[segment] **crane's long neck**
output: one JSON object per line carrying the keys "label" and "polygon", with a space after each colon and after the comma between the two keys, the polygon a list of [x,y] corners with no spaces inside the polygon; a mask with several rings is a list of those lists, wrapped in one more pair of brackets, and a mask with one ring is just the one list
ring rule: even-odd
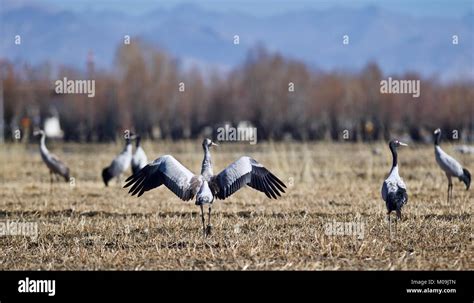
{"label": "crane's long neck", "polygon": [[395,147],[391,145],[390,148],[392,155],[393,162],[392,163],[392,172],[394,169],[398,169],[398,156],[397,152],[396,147]]}
{"label": "crane's long neck", "polygon": [[204,148],[204,156],[203,160],[202,165],[201,175],[205,176],[206,175],[210,176],[209,177],[213,175],[212,164],[211,160],[211,156],[208,145],[207,147],[206,145]]}
{"label": "crane's long neck", "polygon": [[43,156],[45,156],[49,154],[49,152],[45,144],[45,134],[43,134],[41,135],[40,144],[40,151]]}
{"label": "crane's long neck", "polygon": [[438,146],[439,146],[441,138],[441,132],[437,132],[439,133],[435,134],[435,138],[434,143],[435,147]]}

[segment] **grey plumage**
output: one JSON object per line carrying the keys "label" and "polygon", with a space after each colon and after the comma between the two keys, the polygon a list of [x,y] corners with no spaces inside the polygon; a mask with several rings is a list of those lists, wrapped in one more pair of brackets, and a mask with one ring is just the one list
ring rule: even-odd
{"label": "grey plumage", "polygon": [[[131,187],[128,192],[134,195],[141,196],[144,192],[160,186],[164,185],[174,193],[182,200],[187,201],[196,197],[195,205],[200,205],[204,236],[211,232],[210,216],[212,204],[215,198],[224,199],[228,197],[246,185],[265,193],[270,198],[276,198],[284,192],[285,184],[259,163],[255,160],[249,157],[242,157],[230,165],[217,175],[213,174],[212,162],[209,147],[218,145],[206,138],[203,142],[204,157],[201,168],[201,174],[195,175],[173,157],[169,155],[162,156],[147,165],[137,173],[129,177],[126,181],[124,188]],[[209,204],[208,224],[206,229],[203,210],[204,204]]]}
{"label": "grey plumage", "polygon": [[266,194],[267,197],[277,199],[277,196],[281,196],[280,192],[284,192],[284,183],[254,159],[244,156],[239,159],[230,165],[220,173],[212,178],[210,183],[213,191],[217,198],[224,200],[239,189],[247,185]]}
{"label": "grey plumage", "polygon": [[130,166],[132,157],[132,151],[131,140],[127,137],[125,140],[125,146],[122,152],[112,161],[110,165],[102,170],[102,177],[105,185],[108,186],[108,182],[113,178],[117,178],[119,182],[121,174],[125,172]]}
{"label": "grey plumage", "polygon": [[141,146],[141,138],[139,135],[135,136],[136,144],[135,151],[132,157],[132,161],[131,163],[132,169],[132,173],[135,174],[136,173],[148,164],[148,159],[142,147]]}
{"label": "grey plumage", "polygon": [[455,177],[466,184],[466,190],[470,189],[471,178],[471,174],[467,169],[463,168],[461,164],[452,157],[442,150],[440,146],[441,136],[441,131],[439,128],[434,131],[434,141],[435,157],[436,161],[441,169],[445,172],[448,182],[447,201],[449,201],[452,195],[452,188],[453,186],[452,181],[452,177]]}
{"label": "grey plumage", "polygon": [[149,164],[145,166],[142,170],[126,179],[127,184],[123,187],[125,188],[133,185],[128,192],[139,197],[145,192],[154,188],[164,185],[184,201],[187,201],[193,198],[197,192],[203,181],[201,176],[196,176],[172,156],[170,155],[165,155],[158,158]]}
{"label": "grey plumage", "polygon": [[400,146],[407,146],[406,144],[401,142],[397,140],[393,140],[389,142],[389,147],[391,151],[393,160],[391,169],[388,177],[384,180],[381,191],[382,197],[386,204],[388,220],[389,222],[390,234],[391,232],[391,219],[390,215],[392,211],[395,211],[398,219],[401,219],[401,212],[402,208],[408,201],[408,196],[405,183],[399,174],[398,161],[398,157],[397,148]]}
{"label": "grey plumage", "polygon": [[44,130],[39,130],[32,133],[36,136],[39,135],[41,136],[40,141],[40,151],[42,159],[48,168],[50,172],[50,177],[51,183],[53,182],[52,175],[55,174],[63,177],[67,183],[70,179],[70,171],[68,167],[55,155],[49,152],[45,144],[45,138],[46,136]]}

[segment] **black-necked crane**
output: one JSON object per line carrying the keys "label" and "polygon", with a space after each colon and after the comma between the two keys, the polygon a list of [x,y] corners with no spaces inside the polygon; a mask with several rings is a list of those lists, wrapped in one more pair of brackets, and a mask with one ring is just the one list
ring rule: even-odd
{"label": "black-necked crane", "polygon": [[102,177],[105,185],[108,186],[108,182],[113,178],[117,178],[117,182],[120,183],[120,176],[130,167],[132,156],[132,149],[131,140],[128,135],[125,139],[125,146],[121,153],[113,159],[110,165],[102,170]]}
{"label": "black-necked crane", "polygon": [[439,128],[434,131],[434,141],[435,155],[436,161],[440,167],[445,173],[448,180],[447,201],[448,203],[452,195],[452,188],[453,186],[452,181],[452,177],[455,177],[466,184],[466,191],[470,188],[471,179],[471,175],[469,171],[461,166],[461,164],[454,159],[441,149],[440,145],[441,135],[441,131]]}
{"label": "black-necked crane", "polygon": [[42,159],[48,168],[50,173],[50,181],[51,187],[53,182],[53,175],[57,175],[62,176],[67,183],[70,179],[70,171],[68,167],[55,155],[49,152],[47,148],[45,143],[46,135],[43,130],[38,130],[33,132],[33,136],[41,136],[40,141],[40,151]]}
{"label": "black-necked crane", "polygon": [[136,173],[148,164],[148,160],[146,155],[142,147],[141,146],[141,138],[138,134],[135,137],[136,142],[136,146],[135,151],[132,157],[132,161],[131,163],[132,169],[132,173],[135,174]]}
{"label": "black-necked crane", "polygon": [[401,210],[404,205],[408,202],[408,196],[405,183],[399,174],[398,161],[398,157],[397,148],[400,146],[406,146],[408,145],[397,140],[391,140],[389,143],[389,147],[391,151],[393,160],[391,169],[388,177],[384,180],[381,191],[382,197],[386,204],[390,235],[392,234],[391,227],[391,212],[396,210],[397,219],[401,220]]}
{"label": "black-necked crane", "polygon": [[[218,146],[209,139],[205,139],[202,144],[204,152],[204,157],[200,175],[195,175],[179,162],[172,155],[165,155],[156,159],[141,170],[127,179],[124,188],[131,186],[129,193],[140,196],[146,191],[164,185],[180,198],[184,201],[188,201],[196,197],[195,204],[200,206],[203,229],[203,235],[206,236],[211,233],[211,224],[210,220],[212,204],[215,198],[223,200],[231,195],[241,188],[247,185],[266,194],[267,197],[276,199],[286,187],[284,183],[257,161],[247,156],[243,156],[231,164],[216,176],[213,173],[210,150],[211,146]],[[203,208],[204,204],[208,204],[208,223],[206,228]]]}

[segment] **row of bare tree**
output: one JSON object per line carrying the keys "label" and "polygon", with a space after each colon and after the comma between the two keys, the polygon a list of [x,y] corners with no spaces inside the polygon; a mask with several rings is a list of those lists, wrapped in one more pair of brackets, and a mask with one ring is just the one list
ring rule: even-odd
{"label": "row of bare tree", "polygon": [[[320,140],[325,139],[362,141],[385,140],[394,135],[408,135],[415,141],[426,141],[433,129],[439,127],[448,130],[456,130],[460,137],[472,141],[474,137],[474,87],[472,82],[462,81],[446,84],[433,79],[422,79],[416,74],[391,75],[395,79],[421,80],[421,93],[417,99],[410,94],[381,94],[380,81],[387,78],[375,63],[369,63],[361,72],[324,72],[312,69],[300,62],[269,53],[260,46],[250,51],[245,62],[229,72],[203,71],[197,68],[182,68],[179,62],[162,51],[141,42],[118,47],[114,71],[95,70],[93,63],[89,62],[85,73],[65,66],[56,71],[47,63],[37,66],[0,60],[0,69],[4,93],[5,136],[11,138],[15,130],[23,128],[27,125],[40,126],[46,117],[57,109],[66,140],[91,142],[115,140],[124,129],[129,129],[149,138],[170,138],[175,139],[198,138],[226,123],[236,125],[241,121],[248,121],[258,129],[258,139]],[[65,77],[72,79],[95,79],[95,97],[90,99],[84,94],[57,94],[54,90],[54,81]]]}

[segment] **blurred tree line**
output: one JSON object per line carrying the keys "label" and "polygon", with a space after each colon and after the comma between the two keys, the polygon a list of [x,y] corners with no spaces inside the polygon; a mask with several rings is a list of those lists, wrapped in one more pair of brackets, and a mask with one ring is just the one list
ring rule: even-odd
{"label": "blurred tree line", "polygon": [[[380,94],[380,81],[388,78],[375,63],[368,63],[364,69],[356,73],[334,71],[324,72],[313,69],[301,62],[270,53],[260,46],[251,49],[244,63],[228,72],[202,71],[196,68],[181,68],[180,62],[162,51],[142,42],[118,47],[113,71],[95,70],[93,61],[88,61],[86,71],[81,71],[64,66],[55,71],[48,62],[37,66],[0,60],[0,70],[3,83],[4,101],[5,137],[12,138],[15,130],[25,128],[25,118],[34,126],[41,126],[44,119],[54,111],[58,112],[66,141],[101,142],[116,140],[124,129],[130,129],[149,139],[161,138],[177,140],[215,134],[216,128],[226,123],[236,126],[240,121],[248,121],[258,128],[258,140],[343,140],[362,141],[387,140],[394,135],[405,135],[416,141],[430,141],[432,130],[438,127],[448,131],[457,130],[461,138],[474,140],[474,87],[471,82],[440,83],[437,79],[421,79],[421,95],[414,99],[411,94]],[[71,79],[95,79],[95,98],[89,98],[84,94],[55,94],[53,82],[64,77]],[[391,75],[397,79],[420,79],[418,74]]]}

